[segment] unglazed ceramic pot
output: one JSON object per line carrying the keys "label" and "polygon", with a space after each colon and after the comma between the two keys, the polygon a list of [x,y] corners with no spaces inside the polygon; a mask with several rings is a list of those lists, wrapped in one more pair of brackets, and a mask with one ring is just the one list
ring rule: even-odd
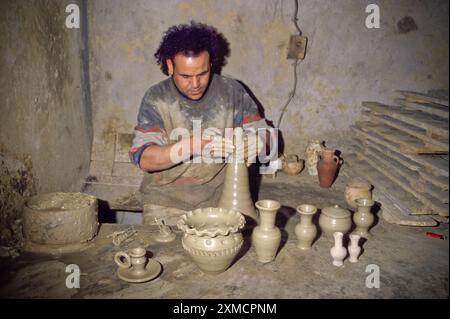
{"label": "unglazed ceramic pot", "polygon": [[296,210],[300,215],[300,223],[297,224],[295,228],[295,233],[297,237],[298,241],[297,247],[302,250],[306,250],[311,249],[311,245],[313,241],[317,234],[317,228],[312,222],[313,215],[317,212],[317,209],[314,205],[303,204],[298,206]]}
{"label": "unglazed ceramic pot", "polygon": [[270,262],[275,259],[281,240],[281,232],[275,225],[276,213],[281,206],[279,202],[272,200],[260,200],[255,204],[260,214],[260,224],[254,228],[252,235],[252,242],[255,249],[258,261],[265,263]]}
{"label": "unglazed ceramic pot", "polygon": [[304,160],[299,158],[297,155],[293,154],[288,154],[282,158],[282,168],[283,172],[289,175],[297,175],[303,170],[304,166]]}
{"label": "unglazed ceramic pot", "polygon": [[[259,222],[259,218],[257,214],[250,194],[249,185],[248,168],[243,158],[239,158],[235,151],[232,155],[231,159],[227,164],[224,184],[221,196],[219,200],[218,207],[224,208],[237,211],[248,216],[257,222]],[[238,143],[243,143],[242,130],[241,128],[235,128],[234,145],[238,145]]]}
{"label": "unglazed ceramic pot", "polygon": [[355,230],[352,233],[360,236],[369,240],[372,236],[369,232],[370,227],[374,221],[374,217],[371,210],[375,202],[373,200],[364,198],[356,199],[356,203],[358,208],[356,212],[353,217],[353,220],[356,226]]}
{"label": "unglazed ceramic pot", "polygon": [[363,198],[372,199],[372,191],[371,193],[372,185],[366,181],[354,179],[349,182],[346,187],[345,192],[345,197],[346,201],[350,208],[355,209],[357,208],[356,202],[356,199]]}
{"label": "unglazed ceramic pot", "polygon": [[245,224],[245,219],[243,215],[236,211],[223,208],[201,208],[188,212],[180,218],[177,224],[178,228],[184,232],[182,239],[183,248],[187,251],[197,265],[204,273],[217,274],[225,271],[231,264],[241,248],[243,243],[243,239],[241,231]]}
{"label": "unglazed ceramic pot", "polygon": [[317,163],[319,159],[319,153],[322,149],[322,144],[320,140],[311,140],[308,144],[305,152],[306,154],[306,158],[305,165],[307,169],[309,175],[314,176],[318,175],[317,168]]}
{"label": "unglazed ceramic pot", "polygon": [[335,206],[326,207],[322,209],[319,219],[319,225],[325,236],[329,241],[333,241],[333,233],[337,232],[341,232],[345,235],[350,229],[352,224],[351,215],[350,211],[341,207],[337,205],[333,205]]}
{"label": "unglazed ceramic pot", "polygon": [[347,255],[347,251],[345,247],[343,245],[343,238],[344,234],[340,232],[335,232],[334,234],[333,232],[334,242],[334,246],[331,248],[330,253],[333,258],[333,265],[339,267],[343,266],[343,261],[344,259]]}
{"label": "unglazed ceramic pot", "polygon": [[97,234],[98,228],[97,212],[98,212],[96,197],[82,193],[72,193],[56,192],[36,195],[27,200],[24,206],[23,217],[23,232],[25,241],[24,250],[40,254],[57,254],[74,252],[87,248]]}
{"label": "unglazed ceramic pot", "polygon": [[337,170],[341,162],[341,161],[335,154],[335,149],[328,148],[324,148],[319,154],[319,160],[317,166],[319,182],[320,187],[327,188],[331,187],[336,177]]}

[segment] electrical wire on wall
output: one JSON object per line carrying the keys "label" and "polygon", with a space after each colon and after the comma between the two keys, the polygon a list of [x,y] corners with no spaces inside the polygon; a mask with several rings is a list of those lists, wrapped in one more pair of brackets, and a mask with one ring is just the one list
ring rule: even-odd
{"label": "electrical wire on wall", "polygon": [[[296,92],[298,80],[297,69],[298,63],[298,59],[296,59],[293,63],[294,81],[293,85],[293,89],[290,93],[288,99],[282,108],[282,109],[276,128],[279,128],[283,117],[286,110],[288,106],[291,102]],[[292,21],[293,21],[296,28],[299,36],[302,35],[302,31],[298,25],[298,0],[295,0],[295,6],[294,15]]]}

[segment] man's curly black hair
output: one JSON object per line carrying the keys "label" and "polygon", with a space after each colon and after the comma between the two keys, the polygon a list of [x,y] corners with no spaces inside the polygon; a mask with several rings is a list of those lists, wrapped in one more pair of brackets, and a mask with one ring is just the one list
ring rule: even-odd
{"label": "man's curly black hair", "polygon": [[166,61],[168,59],[172,59],[179,53],[180,53],[186,56],[195,56],[204,51],[208,51],[212,65],[214,66],[219,63],[220,59],[219,54],[220,36],[214,28],[204,24],[193,21],[189,24],[183,24],[170,27],[165,33],[158,49],[154,55],[163,73],[168,75],[168,67]]}

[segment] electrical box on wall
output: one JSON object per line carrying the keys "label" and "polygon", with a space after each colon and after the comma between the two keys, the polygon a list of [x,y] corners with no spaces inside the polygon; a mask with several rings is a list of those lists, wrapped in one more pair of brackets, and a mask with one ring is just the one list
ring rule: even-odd
{"label": "electrical box on wall", "polygon": [[307,37],[298,35],[291,35],[290,40],[288,54],[287,58],[290,59],[298,59],[303,60],[305,57],[306,53],[307,41]]}

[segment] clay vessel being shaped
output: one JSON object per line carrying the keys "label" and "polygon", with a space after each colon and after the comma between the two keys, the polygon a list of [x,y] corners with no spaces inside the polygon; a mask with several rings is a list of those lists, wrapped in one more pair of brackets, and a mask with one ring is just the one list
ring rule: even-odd
{"label": "clay vessel being shaped", "polygon": [[330,253],[333,258],[333,265],[339,267],[343,266],[343,262],[344,258],[347,256],[347,251],[345,247],[343,245],[343,238],[344,234],[340,232],[336,232],[333,234],[334,240],[334,246],[331,248]]}
{"label": "clay vessel being shaped", "polygon": [[222,273],[229,268],[242,246],[243,242],[241,231],[245,224],[245,219],[243,215],[236,211],[223,208],[210,208],[201,208],[188,212],[180,218],[177,224],[178,228],[184,232],[182,239],[182,245],[200,269],[205,273],[214,274]]}
{"label": "clay vessel being shaped", "polygon": [[311,245],[317,234],[317,228],[312,222],[313,215],[317,212],[317,208],[315,206],[307,204],[303,204],[298,206],[296,210],[300,215],[300,223],[297,224],[295,228],[295,233],[297,237],[298,241],[297,247],[302,250],[307,250],[311,249]]}
{"label": "clay vessel being shaped", "polygon": [[[249,184],[248,169],[242,154],[237,154],[234,152],[228,160],[225,175],[225,179],[221,196],[219,200],[218,207],[234,210],[248,216],[257,222],[259,222],[259,218],[256,212],[251,196],[249,188]],[[238,127],[234,129],[234,145],[238,145],[239,143],[243,143],[243,133],[242,128]]]}
{"label": "clay vessel being shaped", "polygon": [[276,213],[281,206],[279,202],[272,200],[261,200],[255,203],[260,215],[260,224],[254,228],[252,235],[252,243],[255,249],[258,261],[265,263],[270,262],[275,259],[281,240],[281,232],[275,225]]}

